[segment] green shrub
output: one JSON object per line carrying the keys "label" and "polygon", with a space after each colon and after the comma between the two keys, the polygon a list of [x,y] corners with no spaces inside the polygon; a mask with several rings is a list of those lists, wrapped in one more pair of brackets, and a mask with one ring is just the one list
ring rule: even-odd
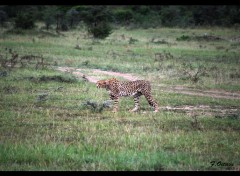
{"label": "green shrub", "polygon": [[175,39],[178,41],[183,41],[190,40],[190,36],[184,35],[181,36]]}
{"label": "green shrub", "polygon": [[112,29],[110,25],[108,24],[110,23],[105,22],[101,22],[96,25],[93,25],[89,27],[89,31],[93,36],[95,38],[99,39],[103,39],[107,37],[111,34]]}
{"label": "green shrub", "polygon": [[19,13],[16,17],[14,21],[15,23],[15,28],[27,29],[31,29],[35,27],[35,20],[32,14],[31,16],[31,13],[25,13],[21,12],[23,13]]}

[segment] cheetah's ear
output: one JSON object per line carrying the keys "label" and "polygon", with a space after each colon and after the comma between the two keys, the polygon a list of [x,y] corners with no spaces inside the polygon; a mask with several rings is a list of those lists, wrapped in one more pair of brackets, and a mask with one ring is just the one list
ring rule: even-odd
{"label": "cheetah's ear", "polygon": [[111,82],[118,80],[116,78],[112,78],[108,80]]}
{"label": "cheetah's ear", "polygon": [[105,84],[108,85],[109,85],[113,82],[116,81],[116,78],[110,78],[112,79],[105,80]]}
{"label": "cheetah's ear", "polygon": [[105,80],[104,84],[105,82],[105,85],[110,85],[110,80]]}
{"label": "cheetah's ear", "polygon": [[111,84],[112,82],[116,81],[116,78],[112,78],[108,80],[108,84]]}

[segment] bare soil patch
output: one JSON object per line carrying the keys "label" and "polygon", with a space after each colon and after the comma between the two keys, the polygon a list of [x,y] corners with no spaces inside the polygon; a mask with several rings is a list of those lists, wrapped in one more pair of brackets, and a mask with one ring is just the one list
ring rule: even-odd
{"label": "bare soil patch", "polygon": [[229,92],[222,90],[203,90],[190,88],[181,86],[165,87],[159,86],[161,91],[169,92],[185,94],[189,95],[202,96],[216,98],[234,99],[240,99],[240,93],[238,92]]}
{"label": "bare soil patch", "polygon": [[[90,82],[95,83],[98,81],[97,76],[89,76],[83,73],[84,71],[84,69],[77,69],[69,67],[58,67],[57,71],[58,70],[64,72],[72,73],[73,74],[77,77],[78,77],[82,78]],[[109,71],[103,71],[99,69],[92,69],[92,74],[102,74],[109,75],[115,77],[121,77],[127,80],[134,81],[132,80],[142,79],[138,76],[133,76],[132,74],[128,73],[124,73]]]}
{"label": "bare soil patch", "polygon": [[[204,90],[196,89],[180,86],[165,87],[158,85],[157,86],[161,88],[159,89],[158,90],[166,92],[170,92],[184,94],[198,96],[202,96],[216,98],[235,99],[240,99],[240,93],[238,92],[229,92],[222,90]],[[57,70],[74,74],[76,77],[81,78],[92,83],[96,83],[99,79],[96,78],[99,76],[89,76],[83,73],[84,71],[84,69],[77,69],[69,67],[58,67],[58,69]],[[93,74],[101,74],[110,75],[114,77],[121,77],[127,80],[134,81],[132,80],[142,79],[141,77],[128,73],[124,73],[109,71],[103,71],[99,69],[92,69],[91,72]]]}
{"label": "bare soil patch", "polygon": [[[210,115],[216,117],[230,117],[239,118],[240,111],[238,106],[233,107],[200,105],[196,106],[186,105],[182,105],[184,106],[163,106],[159,107],[159,110],[169,111],[180,112],[186,113],[193,117],[193,116],[204,115]],[[183,94],[198,96],[202,96],[215,98],[234,99],[240,99],[240,93],[238,92],[229,92],[222,90],[203,90],[192,88],[187,87],[179,86],[166,87],[162,85],[154,85],[160,88],[156,89],[160,91],[169,92]],[[57,71],[58,70],[63,72],[67,72],[72,74],[79,78],[81,78],[92,83],[96,83],[99,79],[98,80],[99,76],[104,75],[110,75],[116,77],[121,77],[127,80],[129,80],[134,81],[132,80],[143,79],[141,78],[133,75],[129,73],[124,73],[109,71],[103,71],[98,69],[94,69],[90,70],[92,75],[96,75],[94,76],[87,76],[86,74],[82,73],[86,70],[82,69],[77,69],[69,67],[58,67]]]}
{"label": "bare soil patch", "polygon": [[219,117],[233,117],[240,118],[240,111],[238,107],[236,106],[225,107],[221,106],[216,106],[200,105],[194,106],[188,105],[184,105],[182,106],[163,106],[159,107],[159,110],[163,110],[170,111],[186,113],[191,116],[203,115]]}

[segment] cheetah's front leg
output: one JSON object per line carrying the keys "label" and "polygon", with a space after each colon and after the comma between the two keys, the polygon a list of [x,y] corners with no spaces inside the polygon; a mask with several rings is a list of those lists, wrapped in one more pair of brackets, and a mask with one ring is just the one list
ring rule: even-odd
{"label": "cheetah's front leg", "polygon": [[118,110],[118,105],[119,97],[117,96],[113,96],[115,95],[110,94],[110,99],[113,100],[114,100],[114,105],[112,113],[113,112],[117,112]]}
{"label": "cheetah's front leg", "polygon": [[137,96],[134,96],[134,107],[131,111],[130,109],[130,112],[136,112],[139,108],[139,100],[140,96],[139,95],[135,95]]}
{"label": "cheetah's front leg", "polygon": [[118,110],[118,102],[119,98],[117,96],[114,100],[114,105],[113,112],[117,112]]}

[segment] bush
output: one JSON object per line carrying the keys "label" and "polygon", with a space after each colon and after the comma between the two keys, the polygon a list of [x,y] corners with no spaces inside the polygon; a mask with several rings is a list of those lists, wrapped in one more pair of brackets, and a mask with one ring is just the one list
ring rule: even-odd
{"label": "bush", "polygon": [[25,13],[21,12],[23,13],[19,13],[16,17],[14,21],[15,23],[15,28],[27,29],[31,29],[35,27],[35,20],[33,16],[34,15],[32,15],[29,13]]}
{"label": "bush", "polygon": [[144,15],[140,13],[138,13],[134,14],[133,18],[133,22],[138,25],[135,26],[137,27],[141,27],[146,29],[149,28],[154,28],[160,26],[161,26],[162,22],[160,17],[156,12],[152,12],[152,11],[148,13],[149,14]]}
{"label": "bush", "polygon": [[4,23],[7,19],[7,15],[5,11],[1,10],[0,11],[0,23],[2,27]]}
{"label": "bush", "polygon": [[71,9],[66,12],[66,17],[69,24],[70,28],[72,28],[76,26],[77,26],[77,25],[79,22],[79,15],[78,17],[79,13],[76,9]]}
{"label": "bush", "polygon": [[111,12],[107,7],[103,6],[89,6],[91,7],[86,7],[86,9],[82,9],[80,15],[82,18],[88,29],[88,32],[94,36],[92,37],[99,39],[103,39],[107,37],[111,34],[112,28],[110,25],[110,22],[112,17]]}
{"label": "bush", "polygon": [[93,36],[94,38],[103,39],[107,37],[111,34],[111,30],[112,30],[110,26],[107,22],[102,22],[98,23],[95,27],[94,25],[90,27],[89,26],[89,31]]}
{"label": "bush", "polygon": [[186,35],[183,35],[175,39],[178,41],[183,41],[190,40],[190,36]]}
{"label": "bush", "polygon": [[182,79],[190,80],[193,83],[197,83],[202,78],[200,77],[206,76],[208,75],[207,70],[205,66],[201,65],[194,66],[193,64],[189,63],[183,63],[182,65],[183,67],[181,71],[179,71],[183,73],[183,75]]}
{"label": "bush", "polygon": [[113,16],[114,16],[116,21],[115,22],[119,24],[122,24],[127,25],[131,22],[130,21],[133,17],[133,13],[131,9],[115,9],[117,10],[113,11]]}
{"label": "bush", "polygon": [[57,10],[56,9],[55,7],[47,7],[49,8],[45,8],[45,10],[43,12],[43,20],[45,24],[47,30],[49,30],[49,29],[51,26],[52,25],[56,22],[55,18],[55,14]]}

